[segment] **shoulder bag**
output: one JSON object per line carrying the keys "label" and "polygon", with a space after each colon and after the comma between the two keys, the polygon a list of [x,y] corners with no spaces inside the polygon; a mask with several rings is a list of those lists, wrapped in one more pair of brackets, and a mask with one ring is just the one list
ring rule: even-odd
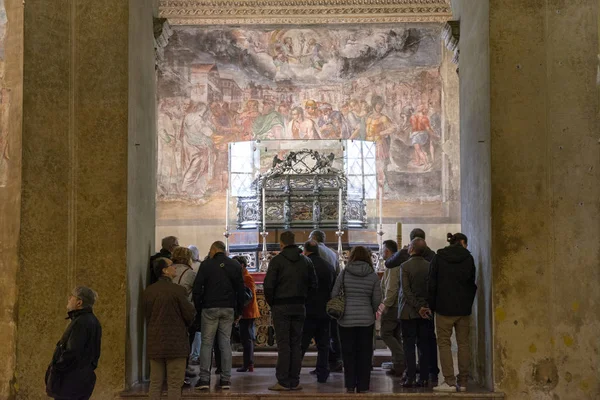
{"label": "shoulder bag", "polygon": [[342,284],[339,292],[337,296],[331,299],[327,302],[326,309],[326,313],[332,318],[338,320],[342,318],[344,314],[345,308],[345,284],[344,286],[345,269],[341,274]]}

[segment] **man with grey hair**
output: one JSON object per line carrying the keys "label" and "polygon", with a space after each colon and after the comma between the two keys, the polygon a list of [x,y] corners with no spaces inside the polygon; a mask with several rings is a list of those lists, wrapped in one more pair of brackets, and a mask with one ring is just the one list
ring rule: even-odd
{"label": "man with grey hair", "polygon": [[[329,358],[330,370],[333,372],[342,372],[343,368],[342,354],[337,321],[331,318],[330,323],[331,347],[330,345]],[[313,230],[309,236],[309,240],[313,240],[317,242],[319,250],[319,256],[331,264],[335,270],[335,276],[337,277],[340,272],[340,267],[337,253],[325,245],[325,233],[320,230]],[[316,375],[316,369],[310,373]]]}
{"label": "man with grey hair", "polygon": [[154,262],[160,258],[164,258],[171,259],[173,250],[179,246],[178,238],[174,236],[167,236],[162,239],[161,244],[161,250],[150,258],[149,266],[150,284],[157,282],[161,275],[156,275],[154,271]]}
{"label": "man with grey hair", "polygon": [[50,364],[47,369],[45,378],[47,395],[55,399],[69,399],[86,400],[91,397],[96,381],[95,369],[97,368],[100,354],[102,330],[99,322],[93,312],[93,306],[97,298],[97,293],[88,287],[80,286],[74,289],[68,297],[67,306],[68,317],[71,321],[57,344]]}

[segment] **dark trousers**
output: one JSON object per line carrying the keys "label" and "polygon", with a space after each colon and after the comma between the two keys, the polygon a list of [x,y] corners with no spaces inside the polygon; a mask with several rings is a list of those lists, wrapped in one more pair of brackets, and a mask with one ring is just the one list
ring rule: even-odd
{"label": "dark trousers", "polygon": [[315,318],[307,317],[304,323],[302,337],[302,357],[306,352],[312,339],[314,338],[317,349],[317,354],[316,371],[318,382],[325,382],[329,375],[329,367],[328,363],[330,335],[330,318]]}
{"label": "dark trousers", "polygon": [[342,356],[344,364],[344,373],[345,387],[348,389],[355,389],[359,391],[365,391],[369,390],[373,351],[374,324],[369,326],[353,327],[347,327],[339,326],[339,331],[342,350]]}
{"label": "dark trousers", "polygon": [[[219,346],[219,342],[218,335],[216,335],[214,339],[213,346],[213,350],[212,350],[214,354],[215,366],[216,369],[219,370],[221,369],[221,355]],[[212,364],[211,367],[212,369]]]}
{"label": "dark trousers", "polygon": [[241,343],[243,347],[243,367],[247,368],[254,365],[253,358],[254,352],[255,330],[255,319],[240,319],[239,324],[240,337]]}
{"label": "dark trousers", "polygon": [[[430,343],[429,350],[430,348],[429,367],[429,374],[435,376],[436,380],[440,372],[438,365],[438,355],[437,338],[435,332],[435,324],[432,316],[431,322],[431,326],[432,330],[430,339]],[[423,359],[423,355],[419,349],[419,360]]]}
{"label": "dark trousers", "polygon": [[342,361],[342,353],[339,334],[338,324],[335,319],[330,319],[330,332],[331,340],[329,352],[329,364],[334,367],[335,366]]}
{"label": "dark trousers", "polygon": [[303,304],[292,304],[288,305],[274,305],[271,309],[273,324],[275,330],[275,334],[278,356],[276,367],[276,377],[280,385],[288,388],[292,388],[298,386],[300,381],[300,374],[302,359],[301,340],[302,342],[302,330],[305,318],[305,308]]}
{"label": "dark trousers", "polygon": [[429,366],[431,358],[431,337],[433,333],[433,325],[431,321],[427,319],[412,319],[408,320],[402,320],[402,331],[406,369],[406,375],[408,379],[416,379],[416,354],[415,345],[417,345],[422,358],[420,358],[420,371],[425,372],[419,375],[421,380],[428,380],[429,376]]}
{"label": "dark trousers", "polygon": [[[194,340],[196,331],[196,327],[193,326],[188,329],[188,338],[190,346],[190,350],[192,348],[192,344]],[[187,369],[189,365],[189,362],[190,356],[186,357],[186,369]]]}

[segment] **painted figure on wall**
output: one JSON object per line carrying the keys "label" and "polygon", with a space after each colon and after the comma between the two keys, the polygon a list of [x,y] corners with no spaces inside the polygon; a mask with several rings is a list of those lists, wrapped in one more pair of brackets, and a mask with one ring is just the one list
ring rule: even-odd
{"label": "painted figure on wall", "polygon": [[[423,104],[419,106],[417,113],[410,117],[410,122],[412,127],[412,131],[410,135],[411,144],[414,148],[414,165],[419,166],[423,166],[426,168],[430,168],[434,160],[434,155],[433,138],[435,135],[431,127],[429,119],[427,114],[428,106]],[[429,143],[429,155],[425,152],[424,147]]]}
{"label": "painted figure on wall", "polygon": [[373,96],[372,103],[373,112],[366,118],[366,140],[373,141],[376,143],[377,160],[377,173],[378,185],[382,187],[384,186],[385,176],[385,167],[387,164],[389,157],[389,140],[388,136],[394,132],[396,128],[388,116],[384,115],[382,112],[385,105],[383,99],[379,96]]}

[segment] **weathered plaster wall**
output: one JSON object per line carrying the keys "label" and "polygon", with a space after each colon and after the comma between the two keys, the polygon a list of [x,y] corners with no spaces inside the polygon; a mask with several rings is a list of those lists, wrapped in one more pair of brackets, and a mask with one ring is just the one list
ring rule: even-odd
{"label": "weathered plaster wall", "polygon": [[128,133],[128,40],[129,4],[120,0],[90,1],[85,0],[59,1],[32,0],[25,3],[24,30],[24,92],[22,198],[17,355],[18,398],[30,400],[44,398],[43,375],[56,343],[64,329],[67,294],[75,285],[88,285],[100,295],[95,310],[103,326],[103,344],[94,399],[108,399],[124,386],[127,293]]}
{"label": "weathered plaster wall", "polygon": [[127,306],[128,314],[127,353],[126,386],[132,385],[143,380],[145,361],[143,357],[144,351],[144,319],[139,309],[141,295],[147,281],[148,259],[154,251],[156,180],[155,176],[156,166],[156,91],[155,60],[153,28],[153,17],[157,11],[158,1],[138,0],[130,0],[129,5],[129,124],[128,151],[127,262]]}
{"label": "weathered plaster wall", "polygon": [[473,374],[476,379],[490,389],[493,388],[492,369],[492,318],[491,281],[492,271],[491,248],[491,195],[490,172],[490,106],[488,34],[488,16],[489,10],[488,1],[452,1],[453,13],[456,19],[460,19],[460,89],[459,93],[460,113],[461,197],[462,201],[461,214],[462,230],[469,238],[469,248],[476,262],[478,291],[472,322]]}
{"label": "weathered plaster wall", "polygon": [[545,1],[491,0],[490,5],[490,77],[491,81],[493,266],[495,321],[494,360],[496,385],[514,398],[549,399],[597,399],[600,395],[599,355],[600,293],[597,288],[600,276],[600,124],[598,118],[598,98],[594,88],[598,42],[598,2],[594,0],[566,1]]}
{"label": "weathered plaster wall", "polygon": [[21,0],[0,0],[0,227],[0,280],[0,336],[2,343],[0,352],[0,399],[13,399],[15,394],[14,370],[16,363],[16,311],[17,289],[18,251],[20,219],[21,185],[21,155],[23,44],[23,6]]}

